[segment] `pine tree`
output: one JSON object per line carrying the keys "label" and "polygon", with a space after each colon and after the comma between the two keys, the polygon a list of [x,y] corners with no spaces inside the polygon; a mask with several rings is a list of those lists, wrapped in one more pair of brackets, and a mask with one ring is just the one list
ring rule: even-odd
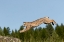
{"label": "pine tree", "polygon": [[17,30],[15,28],[15,37],[18,38],[19,38],[19,35]]}
{"label": "pine tree", "polygon": [[48,30],[49,36],[53,36],[52,35],[53,30],[54,30],[52,25],[51,24],[47,24],[46,27],[47,32]]}
{"label": "pine tree", "polygon": [[59,27],[58,23],[55,30],[56,32],[59,36],[59,37],[64,39],[64,25],[62,23]]}
{"label": "pine tree", "polygon": [[42,41],[43,40],[48,38],[48,33],[46,29],[44,27],[42,30],[41,37]]}
{"label": "pine tree", "polygon": [[10,28],[9,27],[5,28],[7,29],[7,35],[10,35]]}
{"label": "pine tree", "polygon": [[12,29],[11,36],[14,37],[15,37],[15,33]]}
{"label": "pine tree", "polygon": [[0,35],[4,36],[4,34],[2,28],[0,26]]}
{"label": "pine tree", "polygon": [[19,31],[24,29],[24,26],[20,26],[20,29],[18,31],[19,37],[23,42],[24,40],[24,33],[20,33]]}
{"label": "pine tree", "polygon": [[9,36],[10,34],[10,29],[11,28],[7,27],[8,28],[4,27],[3,31],[5,35],[5,36]]}

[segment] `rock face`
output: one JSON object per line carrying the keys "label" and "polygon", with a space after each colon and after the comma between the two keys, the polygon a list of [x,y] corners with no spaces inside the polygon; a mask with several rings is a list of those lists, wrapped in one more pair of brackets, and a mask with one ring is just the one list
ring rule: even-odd
{"label": "rock face", "polygon": [[0,36],[0,42],[21,42],[21,40],[17,38],[9,37],[4,36]]}

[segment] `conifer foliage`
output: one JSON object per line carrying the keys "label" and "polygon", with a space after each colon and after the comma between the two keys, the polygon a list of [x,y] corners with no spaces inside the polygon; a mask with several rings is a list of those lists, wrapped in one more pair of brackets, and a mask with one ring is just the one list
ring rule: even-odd
{"label": "conifer foliage", "polygon": [[[41,27],[36,27],[35,29],[33,28],[23,33],[18,32],[23,29],[25,28],[22,26],[20,26],[19,30],[15,29],[15,30],[10,31],[10,27],[4,27],[3,30],[0,26],[0,35],[5,36],[9,36],[13,37],[18,38],[23,42],[64,42],[64,25],[63,24],[59,25],[57,23],[56,27],[53,27],[53,25],[49,24],[47,25],[45,25],[47,26],[43,28]],[[54,30],[54,28],[55,28],[55,29]]]}

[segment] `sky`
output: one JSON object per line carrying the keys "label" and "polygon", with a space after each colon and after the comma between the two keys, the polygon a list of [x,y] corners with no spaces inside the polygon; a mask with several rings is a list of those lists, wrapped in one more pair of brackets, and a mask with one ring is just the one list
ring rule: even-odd
{"label": "sky", "polygon": [[[46,16],[47,16],[51,19],[53,19],[60,25],[62,22],[64,25],[64,18],[63,20],[64,16],[64,0],[0,0],[0,27],[4,28],[5,27],[10,27],[11,31],[12,30],[18,29],[17,30],[19,29],[22,24],[23,26],[23,22],[30,22],[40,18],[42,18]],[[43,27],[45,27],[45,24],[40,25]]]}

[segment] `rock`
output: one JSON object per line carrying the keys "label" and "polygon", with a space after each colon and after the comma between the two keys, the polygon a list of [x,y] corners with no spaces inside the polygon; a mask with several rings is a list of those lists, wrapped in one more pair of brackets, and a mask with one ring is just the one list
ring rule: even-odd
{"label": "rock", "polygon": [[0,42],[21,42],[21,40],[17,38],[10,37],[4,36],[0,36]]}

